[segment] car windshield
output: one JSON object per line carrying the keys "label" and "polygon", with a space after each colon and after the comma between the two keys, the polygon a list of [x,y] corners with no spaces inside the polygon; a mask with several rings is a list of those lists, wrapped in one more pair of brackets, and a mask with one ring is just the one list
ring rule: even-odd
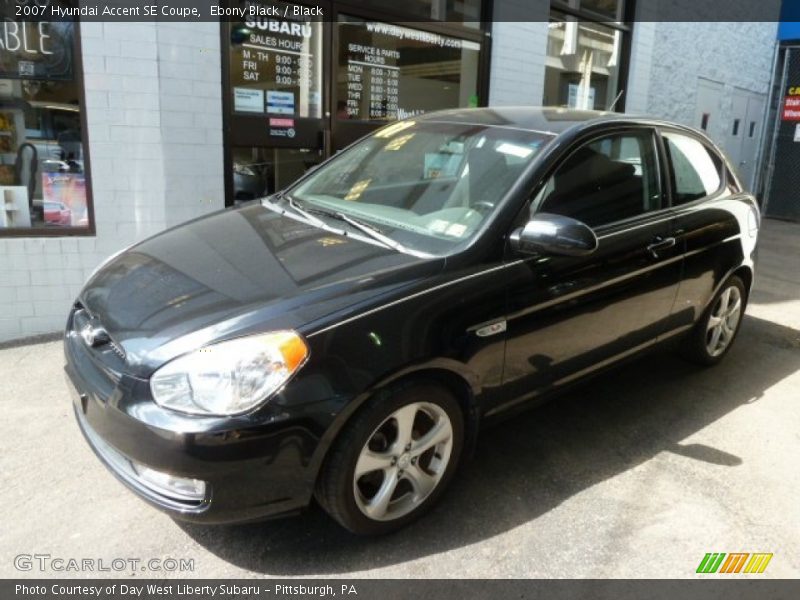
{"label": "car windshield", "polygon": [[475,235],[481,225],[495,210],[506,193],[552,135],[545,133],[484,125],[405,120],[385,127],[328,162],[287,192],[296,207],[326,219],[326,214],[339,220],[335,225],[355,220],[399,245],[417,252],[434,255],[446,254]]}

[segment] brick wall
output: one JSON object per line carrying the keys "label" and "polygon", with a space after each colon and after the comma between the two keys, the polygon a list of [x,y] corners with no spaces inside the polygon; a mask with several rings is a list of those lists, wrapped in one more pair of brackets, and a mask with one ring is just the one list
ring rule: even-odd
{"label": "brick wall", "polygon": [[96,231],[96,237],[34,238],[0,239],[0,341],[61,330],[69,307],[91,271],[109,255],[164,228],[224,206],[219,27],[216,23],[83,23],[81,29],[86,99],[85,114],[89,132],[88,153],[91,163]]}

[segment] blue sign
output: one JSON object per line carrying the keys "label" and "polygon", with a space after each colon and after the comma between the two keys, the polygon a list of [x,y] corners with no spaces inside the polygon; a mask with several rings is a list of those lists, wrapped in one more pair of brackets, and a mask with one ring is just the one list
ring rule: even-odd
{"label": "blue sign", "polygon": [[293,92],[275,91],[267,91],[267,113],[293,115],[295,112],[295,98]]}
{"label": "blue sign", "polygon": [[782,41],[795,40],[800,40],[800,0],[784,0],[781,6],[780,21],[778,31],[778,40]]}

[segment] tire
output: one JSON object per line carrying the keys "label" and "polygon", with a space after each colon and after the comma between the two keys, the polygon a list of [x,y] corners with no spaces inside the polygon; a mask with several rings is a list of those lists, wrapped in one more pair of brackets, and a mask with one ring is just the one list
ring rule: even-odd
{"label": "tire", "polygon": [[457,400],[446,388],[432,382],[418,381],[379,393],[362,406],[339,436],[325,462],[315,490],[316,499],[325,511],[349,531],[362,535],[384,534],[400,529],[423,515],[439,500],[457,468],[462,452],[464,437],[464,416]]}
{"label": "tire", "polygon": [[[696,324],[686,339],[682,351],[683,356],[690,361],[705,366],[711,366],[720,362],[731,348],[739,331],[746,305],[747,293],[743,282],[739,277],[734,275],[727,279],[716,294],[701,318]],[[720,319],[720,313],[722,309],[728,316]]]}

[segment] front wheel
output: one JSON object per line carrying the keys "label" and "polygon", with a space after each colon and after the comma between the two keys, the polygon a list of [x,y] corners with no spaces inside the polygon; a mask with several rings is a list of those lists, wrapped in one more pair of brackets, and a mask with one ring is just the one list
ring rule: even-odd
{"label": "front wheel", "polygon": [[417,383],[392,393],[377,395],[362,408],[337,441],[326,462],[317,486],[316,497],[322,507],[344,527],[357,534],[380,534],[399,529],[424,514],[440,497],[458,465],[464,438],[464,419],[460,406],[451,393],[443,387],[429,383]]}
{"label": "front wheel", "polygon": [[705,365],[713,365],[720,361],[731,347],[740,327],[746,303],[746,291],[742,280],[737,276],[731,276],[721,287],[710,304],[708,308],[687,339],[684,349],[684,355],[692,361]]}

